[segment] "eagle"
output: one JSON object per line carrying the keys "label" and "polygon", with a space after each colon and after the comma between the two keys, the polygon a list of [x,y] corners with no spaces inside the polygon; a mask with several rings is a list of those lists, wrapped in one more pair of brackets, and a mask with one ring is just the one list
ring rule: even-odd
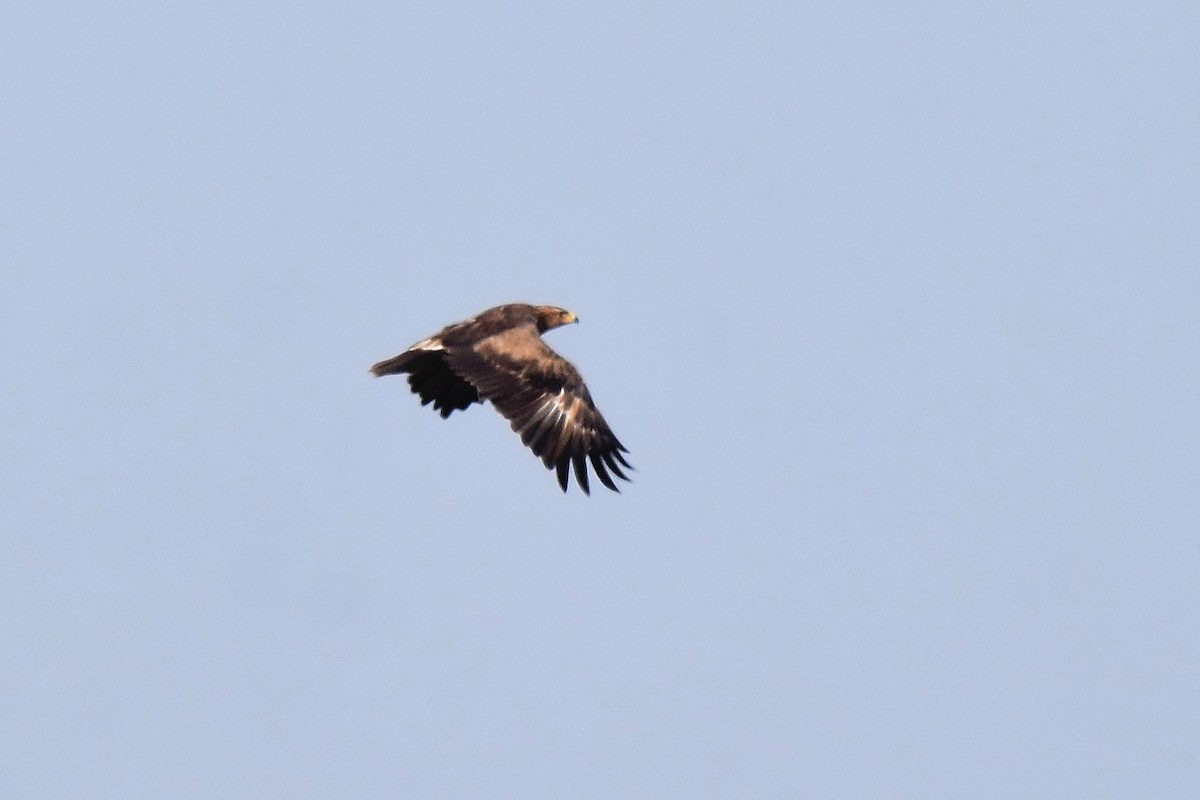
{"label": "eagle", "polygon": [[622,454],[630,452],[619,441],[596,406],[577,368],[542,341],[541,333],[579,320],[573,312],[554,306],[515,303],[494,307],[460,322],[451,324],[392,358],[374,364],[370,371],[376,376],[407,373],[412,391],[420,397],[422,406],[432,403],[443,419],[478,402],[490,401],[547,469],[556,469],[559,484],[566,493],[571,466],[583,494],[590,494],[587,460],[605,487],[620,492],[609,473],[628,481],[621,467],[633,469]]}

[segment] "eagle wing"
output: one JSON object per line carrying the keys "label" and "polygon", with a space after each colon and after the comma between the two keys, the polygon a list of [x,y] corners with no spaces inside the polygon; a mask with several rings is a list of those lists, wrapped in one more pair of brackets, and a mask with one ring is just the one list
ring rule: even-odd
{"label": "eagle wing", "polygon": [[632,468],[621,454],[627,451],[614,434],[595,405],[581,376],[574,366],[544,343],[533,325],[510,328],[468,346],[447,348],[443,355],[451,370],[474,388],[480,399],[490,400],[528,447],[540,458],[548,469],[556,469],[559,483],[564,492],[567,488],[569,470],[573,466],[577,482],[585,494],[589,493],[587,461],[591,464],[601,482],[612,491],[619,491],[608,471],[628,481],[620,467]]}
{"label": "eagle wing", "polygon": [[465,409],[481,399],[474,387],[450,369],[445,360],[444,345],[439,337],[432,337],[414,345],[404,353],[376,364],[370,370],[376,375],[409,373],[408,382],[414,393],[419,395],[422,405],[433,404],[434,409],[439,411],[443,419],[447,417],[454,411]]}

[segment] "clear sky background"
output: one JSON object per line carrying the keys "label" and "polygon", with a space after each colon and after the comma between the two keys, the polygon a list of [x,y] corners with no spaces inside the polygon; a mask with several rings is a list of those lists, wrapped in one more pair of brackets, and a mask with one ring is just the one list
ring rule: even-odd
{"label": "clear sky background", "polygon": [[[37,3],[8,7],[0,34],[0,454],[0,796],[15,798],[767,797],[1060,798],[1200,797],[1200,46],[1200,11],[1194,2],[859,3]],[[566,494],[489,407],[441,421],[397,379],[370,379],[366,368],[450,322],[513,299],[566,306],[583,320],[547,338],[579,367],[638,471],[622,493]]]}

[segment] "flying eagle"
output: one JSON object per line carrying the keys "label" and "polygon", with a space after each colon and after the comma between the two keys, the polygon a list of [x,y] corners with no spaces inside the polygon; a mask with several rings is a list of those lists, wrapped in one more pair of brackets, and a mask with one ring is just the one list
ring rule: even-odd
{"label": "flying eagle", "polygon": [[628,451],[613,433],[595,405],[577,368],[542,342],[541,333],[578,320],[574,313],[554,306],[508,304],[485,310],[476,316],[446,327],[397,356],[375,364],[370,371],[376,376],[406,373],[413,392],[420,396],[422,405],[432,404],[443,418],[476,402],[490,401],[548,470],[554,468],[563,491],[567,490],[569,469],[572,464],[577,482],[585,494],[589,493],[588,459],[601,482],[612,491],[619,491],[608,471],[627,481],[620,467],[632,468],[621,454]]}

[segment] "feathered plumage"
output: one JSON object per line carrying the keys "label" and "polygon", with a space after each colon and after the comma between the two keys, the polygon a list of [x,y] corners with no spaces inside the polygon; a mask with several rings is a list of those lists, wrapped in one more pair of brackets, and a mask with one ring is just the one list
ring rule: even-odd
{"label": "feathered plumage", "polygon": [[431,403],[443,418],[476,402],[490,401],[548,469],[556,469],[559,483],[565,493],[571,468],[582,491],[589,494],[588,461],[604,486],[619,492],[610,474],[629,481],[620,467],[631,468],[621,453],[628,452],[603,419],[577,369],[543,342],[542,332],[579,320],[573,313],[559,307],[510,304],[492,308],[464,321],[447,326],[438,333],[411,346],[407,351],[372,366],[371,372],[377,376],[407,373],[410,386],[425,406]]}

